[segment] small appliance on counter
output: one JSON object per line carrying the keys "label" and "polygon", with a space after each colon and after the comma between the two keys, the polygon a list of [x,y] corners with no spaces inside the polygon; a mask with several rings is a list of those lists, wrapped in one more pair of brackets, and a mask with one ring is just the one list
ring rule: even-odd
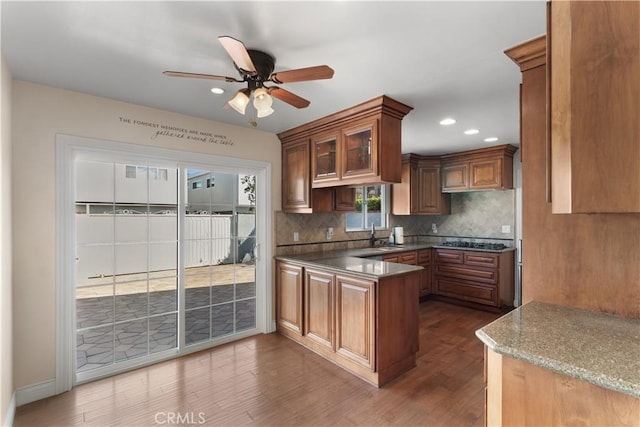
{"label": "small appliance on counter", "polygon": [[395,227],[393,232],[395,239],[395,243],[396,245],[400,245],[404,244],[404,242],[403,227]]}

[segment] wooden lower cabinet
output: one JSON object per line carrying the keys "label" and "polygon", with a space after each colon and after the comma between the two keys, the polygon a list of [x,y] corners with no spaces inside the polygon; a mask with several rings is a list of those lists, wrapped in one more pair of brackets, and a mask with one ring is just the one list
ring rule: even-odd
{"label": "wooden lower cabinet", "polygon": [[433,273],[431,249],[420,249],[422,250],[404,252],[389,254],[383,256],[383,261],[388,262],[392,262],[411,265],[417,265],[422,267],[425,269],[421,272],[420,287],[420,297],[426,296],[432,294],[432,277]]}
{"label": "wooden lower cabinet", "polygon": [[335,280],[333,274],[323,272],[308,268],[305,269],[304,292],[304,335],[310,339],[335,351],[334,329],[335,331],[335,306],[334,302],[335,286]]}
{"label": "wooden lower cabinet", "polygon": [[426,296],[432,293],[432,277],[433,273],[432,260],[432,249],[422,249],[417,251],[417,265],[423,267],[424,269],[422,276],[420,288],[420,297]]}
{"label": "wooden lower cabinet", "polygon": [[416,366],[416,353],[418,349],[418,300],[421,271],[415,271],[393,276],[379,277],[375,280],[353,275],[338,273],[302,263],[278,260],[276,264],[277,274],[277,320],[278,332],[294,340],[372,384],[379,387]]}
{"label": "wooden lower cabinet", "polygon": [[485,426],[514,426],[523,427],[579,425],[604,426],[640,426],[640,400],[631,396],[597,386],[590,383],[561,374],[507,356],[503,356],[486,348],[485,353],[486,379]]}
{"label": "wooden lower cabinet", "polygon": [[301,336],[303,331],[302,327],[303,321],[302,317],[303,271],[302,267],[285,263],[276,262],[276,290],[278,297],[276,309],[277,325],[279,329],[283,328]]}
{"label": "wooden lower cabinet", "polygon": [[509,251],[497,253],[461,250],[435,249],[435,267],[434,280],[432,293],[450,302],[455,302],[496,311],[500,310],[504,306],[512,306],[514,293],[514,251]]}
{"label": "wooden lower cabinet", "polygon": [[373,371],[375,366],[375,282],[352,277],[338,275],[336,279],[336,344],[335,348],[338,353]]}

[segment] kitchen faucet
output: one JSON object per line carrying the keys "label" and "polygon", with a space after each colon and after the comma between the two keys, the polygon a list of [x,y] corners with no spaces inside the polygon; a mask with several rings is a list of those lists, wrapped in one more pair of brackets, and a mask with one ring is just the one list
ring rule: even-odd
{"label": "kitchen faucet", "polygon": [[376,240],[375,233],[375,225],[376,224],[372,223],[371,233],[370,242],[370,247],[374,247],[375,245]]}

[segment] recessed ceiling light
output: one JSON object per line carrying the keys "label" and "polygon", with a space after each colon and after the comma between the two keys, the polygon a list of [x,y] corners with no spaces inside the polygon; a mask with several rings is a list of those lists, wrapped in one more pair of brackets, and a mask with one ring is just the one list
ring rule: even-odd
{"label": "recessed ceiling light", "polygon": [[215,87],[211,89],[211,92],[215,94],[223,94],[225,92],[224,89],[216,87]]}
{"label": "recessed ceiling light", "polygon": [[445,126],[454,124],[455,122],[456,124],[456,120],[452,118],[445,118],[439,122],[440,124]]}
{"label": "recessed ceiling light", "polygon": [[469,129],[465,131],[464,130],[464,134],[469,135],[473,135],[479,133],[479,130],[477,129]]}
{"label": "recessed ceiling light", "polygon": [[485,142],[493,142],[498,141],[498,138],[496,137],[489,137],[484,139]]}

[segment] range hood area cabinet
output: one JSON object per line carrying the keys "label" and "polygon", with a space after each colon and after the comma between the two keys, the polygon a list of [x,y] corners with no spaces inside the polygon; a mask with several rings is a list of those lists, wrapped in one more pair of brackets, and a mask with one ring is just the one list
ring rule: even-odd
{"label": "range hood area cabinet", "polygon": [[548,128],[547,143],[547,201],[552,203],[552,213],[640,213],[640,1],[615,2],[575,2],[553,1],[548,4],[547,71]]}
{"label": "range hood area cabinet", "polygon": [[410,112],[413,108],[385,96],[381,96],[278,134],[282,142],[283,196],[283,211],[287,212],[308,213],[313,212],[312,188],[338,187],[401,182],[401,123],[404,116]]}
{"label": "range hood area cabinet", "polygon": [[442,193],[441,188],[441,163],[439,157],[423,156],[411,153],[402,155],[401,183],[392,185],[391,210],[393,215],[435,215],[450,214],[450,194]]}
{"label": "range hood area cabinet", "polygon": [[442,192],[458,192],[497,189],[513,189],[513,156],[518,148],[507,144],[498,146],[455,153],[440,156],[442,171]]}

